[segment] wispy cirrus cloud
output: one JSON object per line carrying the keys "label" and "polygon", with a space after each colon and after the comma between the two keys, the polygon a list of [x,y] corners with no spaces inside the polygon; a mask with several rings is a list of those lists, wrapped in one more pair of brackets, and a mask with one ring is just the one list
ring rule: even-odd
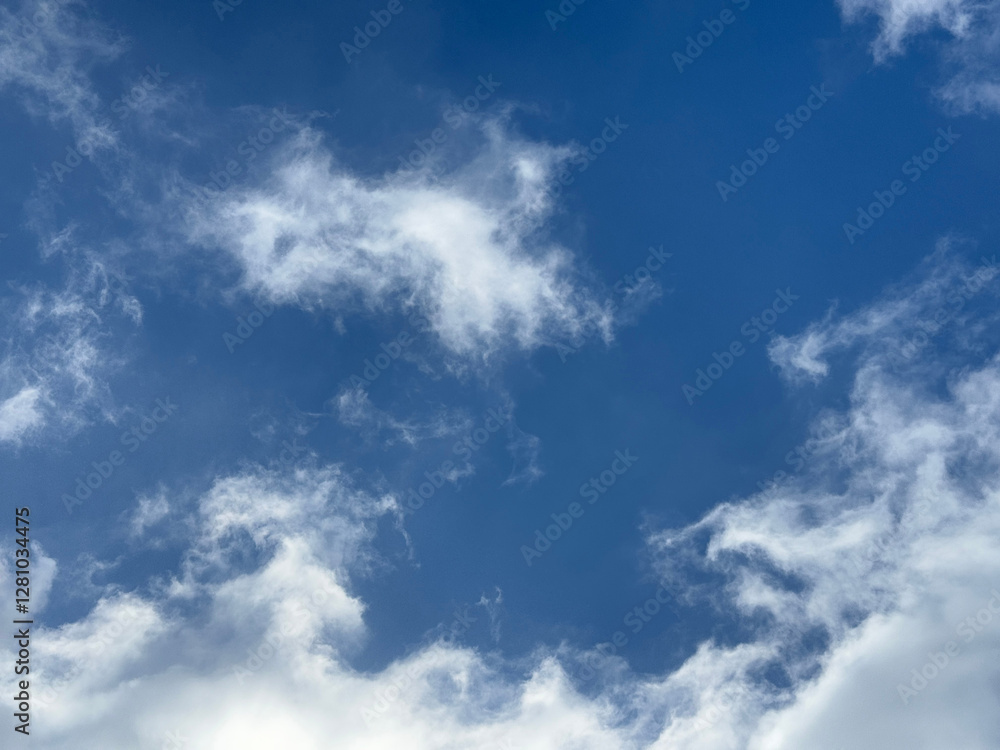
{"label": "wispy cirrus cloud", "polygon": [[56,245],[74,244],[73,253],[57,259],[66,272],[60,289],[48,284],[9,284],[9,294],[0,304],[0,316],[6,333],[0,353],[0,371],[4,376],[0,392],[0,442],[16,445],[39,438],[46,427],[57,427],[64,437],[72,434],[93,419],[114,420],[116,412],[107,381],[126,359],[123,334],[142,325],[142,307],[123,276],[92,253],[75,245],[70,232],[57,238]]}
{"label": "wispy cirrus cloud", "polygon": [[[912,278],[887,289],[877,302],[846,315],[838,315],[834,305],[824,319],[812,324],[797,335],[776,337],[768,347],[769,356],[789,381],[820,380],[828,374],[830,356],[856,348],[864,348],[871,364],[888,367],[913,357],[907,344],[932,336],[943,342],[953,339],[953,345],[972,344],[967,333],[995,318],[990,302],[999,292],[995,279],[1000,270],[995,256],[981,258],[979,263],[963,260],[956,251],[967,243],[951,236],[940,240],[934,253],[925,260]],[[949,326],[951,336],[935,336],[945,326]]]}
{"label": "wispy cirrus cloud", "polygon": [[386,446],[398,441],[414,446],[425,440],[447,437],[470,431],[474,421],[462,411],[441,407],[433,415],[426,418],[410,418],[400,419],[372,403],[369,393],[363,388],[355,386],[343,389],[332,402],[341,423],[359,429],[366,439],[380,438]]}
{"label": "wispy cirrus cloud", "polygon": [[855,22],[872,15],[879,19],[879,32],[871,47],[876,61],[883,62],[905,51],[908,43],[915,38],[939,30],[945,31],[949,39],[939,43],[944,71],[948,80],[937,89],[938,96],[957,112],[964,113],[980,110],[1000,112],[1000,4],[994,0],[837,0],[846,21]]}
{"label": "wispy cirrus cloud", "polygon": [[76,0],[25,0],[18,9],[0,8],[0,92],[7,87],[17,94],[28,111],[55,124],[69,122],[78,140],[89,142],[96,148],[113,148],[118,136],[100,114],[101,102],[88,73],[95,66],[108,63],[119,57],[127,46],[125,41],[106,26],[84,15],[85,4]]}

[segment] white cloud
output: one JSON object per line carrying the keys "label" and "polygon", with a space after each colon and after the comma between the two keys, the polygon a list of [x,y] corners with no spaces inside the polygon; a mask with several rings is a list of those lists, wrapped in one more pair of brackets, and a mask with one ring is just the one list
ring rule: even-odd
{"label": "white cloud", "polygon": [[[364,637],[363,604],[348,592],[350,572],[365,566],[375,520],[395,509],[395,501],[354,491],[341,470],[329,467],[281,474],[261,470],[219,480],[200,501],[191,527],[198,533],[178,578],[143,595],[110,590],[84,619],[34,633],[35,744],[43,748],[63,748],[87,746],[161,748],[170,736],[186,738],[184,748],[275,747],[326,748],[332,739],[343,748],[550,748],[565,740],[594,749],[625,747],[613,726],[617,710],[605,701],[590,701],[574,693],[554,658],[540,658],[523,683],[511,683],[472,651],[433,642],[375,675],[352,671],[345,658]],[[500,591],[493,600],[484,599],[496,635]]]}
{"label": "white cloud", "polygon": [[[912,348],[904,344],[922,341],[921,331],[939,339],[948,337],[935,331],[949,325],[951,335],[956,337],[955,329],[963,329],[972,309],[984,298],[996,297],[997,286],[994,280],[1000,269],[995,256],[981,259],[976,266],[958,260],[955,249],[964,244],[952,238],[940,240],[934,253],[924,261],[917,273],[919,280],[891,286],[878,302],[839,318],[835,316],[835,307],[829,311],[825,319],[809,326],[802,334],[776,337],[769,346],[769,355],[785,376],[794,381],[805,379],[820,380],[829,372],[828,359],[832,354],[863,346],[870,362],[889,368],[895,363],[914,359]],[[993,318],[994,312],[988,309],[987,315]]]}
{"label": "white cloud", "polygon": [[[46,554],[45,547],[31,532],[31,516],[21,516],[28,521],[28,526],[21,525],[28,533],[30,556],[28,568],[30,584],[30,611],[38,615],[45,611],[58,568],[56,560]],[[2,607],[5,618],[9,621],[24,618],[16,613],[16,582],[14,575],[5,574],[0,576],[0,593],[3,597]],[[5,570],[11,572],[19,569],[15,560],[22,559],[9,550],[0,549],[0,560]],[[15,544],[13,550],[20,550],[25,548]]]}
{"label": "white cloud", "polygon": [[540,464],[541,444],[541,438],[536,435],[525,432],[512,420],[508,425],[509,439],[507,445],[507,450],[512,459],[512,466],[510,474],[503,484],[507,486],[521,483],[530,484],[541,478],[545,474]]}
{"label": "white cloud", "polygon": [[940,26],[956,36],[962,36],[968,33],[976,10],[982,7],[984,3],[965,0],[839,0],[843,12],[847,20],[854,21],[868,14],[876,14],[880,20],[880,34],[873,48],[876,56],[883,60],[887,55],[900,53],[907,38]]}
{"label": "white cloud", "polygon": [[939,96],[961,113],[982,109],[1000,112],[1000,4],[995,0],[838,0],[846,21],[856,21],[869,15],[878,16],[881,30],[871,48],[877,61],[883,62],[892,56],[901,54],[912,37],[942,29],[948,33],[949,40],[942,43],[944,63],[949,71],[950,80],[938,89]]}
{"label": "white cloud", "polygon": [[8,442],[19,444],[22,437],[31,430],[41,425],[43,418],[39,402],[42,396],[41,391],[36,387],[27,386],[23,388],[15,395],[0,403],[0,442]]}
{"label": "white cloud", "polygon": [[[826,374],[831,367],[822,356],[836,348],[853,347],[850,367],[856,371],[845,432],[816,455],[804,473],[747,501],[720,505],[695,526],[654,536],[665,573],[700,560],[703,571],[728,584],[720,605],[736,607],[738,621],[771,623],[754,629],[752,642],[785,677],[782,686],[741,678],[747,696],[740,711],[723,712],[718,722],[746,742],[706,741],[704,734],[670,746],[680,748],[746,747],[755,750],[870,748],[990,748],[1000,743],[989,702],[996,701],[1000,672],[986,657],[1000,647],[1000,597],[990,600],[1000,578],[1000,552],[993,541],[1000,530],[1000,362],[995,356],[977,369],[952,369],[947,357],[930,355],[900,364],[890,360],[903,331],[916,330],[926,312],[945,300],[964,267],[937,253],[925,270],[928,278],[909,289],[896,288],[874,305],[838,319],[835,315],[773,349],[787,365],[809,374]],[[944,651],[951,640],[960,652],[915,696],[900,694],[930,657]],[[990,624],[968,642],[959,624],[993,602]],[[964,348],[966,364],[978,355]],[[693,552],[707,542],[703,558]],[[985,336],[993,352],[999,343]],[[718,648],[728,662],[737,658]]]}
{"label": "white cloud", "polygon": [[[967,368],[930,355],[888,368],[884,349],[923,315],[924,303],[898,310],[907,290],[898,287],[872,306],[839,319],[833,314],[808,332],[822,353],[849,343],[855,377],[838,439],[823,443],[800,475],[747,500],[720,505],[691,527],[654,533],[649,541],[664,578],[683,574],[694,564],[713,585],[691,590],[718,606],[718,617],[743,627],[744,643],[703,642],[675,671],[639,679],[614,659],[605,661],[600,688],[586,696],[575,689],[562,665],[580,656],[567,647],[544,647],[517,664],[438,641],[423,644],[375,674],[358,673],[349,659],[366,637],[363,602],[351,591],[352,576],[372,568],[371,543],[379,517],[397,512],[395,500],[359,491],[341,468],[300,468],[285,474],[256,470],[216,481],[190,516],[194,540],[175,579],[128,595],[112,589],[84,619],[37,633],[39,697],[54,683],[58,694],[37,710],[37,747],[54,750],[81,746],[159,748],[179,734],[189,749],[289,746],[307,748],[450,750],[462,748],[740,750],[992,749],[1000,745],[995,709],[1000,673],[994,657],[1000,646],[1000,454],[1000,359],[962,346]],[[909,292],[932,306],[942,279],[953,278],[955,264],[938,254]],[[949,649],[949,660],[904,702],[898,688]],[[967,321],[993,353],[998,345],[994,326],[977,328]],[[481,602],[491,614],[502,600]]]}
{"label": "white cloud", "polygon": [[11,88],[32,113],[56,123],[67,121],[71,124],[78,142],[87,141],[97,148],[113,148],[118,138],[108,123],[99,116],[100,101],[87,74],[95,64],[113,61],[124,50],[124,43],[105,27],[76,11],[84,4],[73,0],[27,0],[15,11],[0,7],[0,34],[5,38],[0,48],[0,90]]}
{"label": "white cloud", "polygon": [[124,362],[122,340],[110,344],[123,318],[129,327],[141,324],[143,307],[128,289],[126,280],[89,254],[83,253],[67,262],[68,274],[62,288],[57,290],[40,284],[29,286],[10,285],[12,294],[0,306],[0,312],[9,334],[0,353],[0,372],[3,376],[0,392],[0,443],[19,445],[26,440],[36,441],[42,437],[47,426],[58,427],[63,436],[71,434],[96,417],[113,421],[116,412],[106,379]]}
{"label": "white cloud", "polygon": [[486,143],[476,156],[436,183],[425,173],[394,173],[378,179],[363,178],[337,163],[313,130],[303,128],[284,146],[273,148],[274,174],[261,186],[231,187],[211,200],[191,201],[187,208],[191,242],[221,248],[237,261],[247,288],[274,301],[330,310],[421,311],[447,351],[480,362],[504,346],[531,349],[557,338],[570,339],[595,326],[606,340],[611,337],[611,318],[595,298],[578,283],[570,252],[543,239],[539,231],[555,207],[549,192],[557,166],[570,155],[570,150],[525,142],[509,136],[498,122],[484,124]]}
{"label": "white cloud", "polygon": [[143,536],[148,528],[156,525],[168,516],[170,512],[170,503],[165,489],[161,486],[152,495],[140,495],[137,499],[137,507],[128,514],[128,519],[129,534],[131,538],[137,539]]}
{"label": "white cloud", "polygon": [[420,420],[415,418],[399,419],[374,405],[366,389],[355,386],[343,389],[333,401],[340,421],[346,425],[359,428],[366,439],[373,439],[383,433],[387,433],[384,443],[391,446],[398,439],[413,447],[423,440],[447,437],[471,430],[474,421],[460,410],[453,410],[442,406],[430,419]]}

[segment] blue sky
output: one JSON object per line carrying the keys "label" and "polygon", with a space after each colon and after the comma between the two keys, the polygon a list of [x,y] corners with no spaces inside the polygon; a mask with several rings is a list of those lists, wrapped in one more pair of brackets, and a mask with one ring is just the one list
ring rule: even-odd
{"label": "blue sky", "polygon": [[[10,508],[31,506],[33,637],[31,739],[38,748],[777,748],[995,748],[999,588],[997,284],[998,3],[960,0],[840,0],[782,8],[751,0],[649,4],[342,3],[338,4],[34,2],[0,8],[0,252],[3,256],[0,455]],[[13,524],[0,543],[0,556],[14,561]],[[9,612],[14,579],[0,577]]]}

